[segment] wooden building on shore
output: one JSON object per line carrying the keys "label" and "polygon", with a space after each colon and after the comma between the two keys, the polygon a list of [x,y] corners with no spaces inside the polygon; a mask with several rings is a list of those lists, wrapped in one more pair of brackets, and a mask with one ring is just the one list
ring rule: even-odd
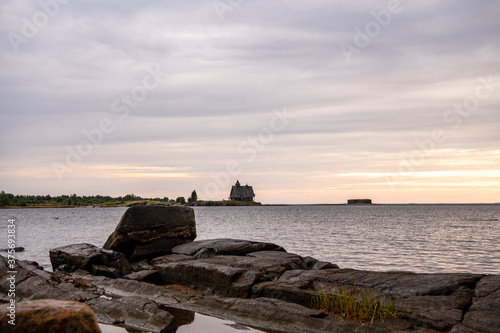
{"label": "wooden building on shore", "polygon": [[252,186],[247,185],[243,186],[242,187],[238,180],[234,186],[233,184],[231,191],[229,199],[231,200],[238,201],[254,201],[255,194],[253,190]]}

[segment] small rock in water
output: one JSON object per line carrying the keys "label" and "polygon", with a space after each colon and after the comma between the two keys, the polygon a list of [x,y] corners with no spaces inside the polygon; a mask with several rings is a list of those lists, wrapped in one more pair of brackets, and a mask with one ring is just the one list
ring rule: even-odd
{"label": "small rock in water", "polygon": [[25,248],[23,247],[15,247],[11,249],[10,248],[0,249],[0,252],[8,252],[13,250],[15,252],[24,252],[25,250]]}

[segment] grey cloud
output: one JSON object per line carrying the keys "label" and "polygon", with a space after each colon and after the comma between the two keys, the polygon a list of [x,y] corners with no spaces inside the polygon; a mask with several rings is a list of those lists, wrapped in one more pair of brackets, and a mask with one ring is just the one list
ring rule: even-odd
{"label": "grey cloud", "polygon": [[[395,154],[414,149],[413,140],[427,136],[434,127],[450,127],[443,120],[443,111],[473,93],[478,77],[498,74],[500,45],[499,7],[497,1],[401,1],[403,12],[392,16],[390,24],[347,63],[339,46],[341,42],[353,43],[354,27],[362,28],[373,19],[371,12],[383,10],[388,3],[377,1],[261,1],[244,1],[221,20],[211,1],[168,2],[72,1],[64,7],[15,55],[6,36],[11,31],[20,33],[24,17],[31,18],[40,6],[10,1],[1,2],[0,41],[0,120],[10,125],[0,135],[10,145],[0,148],[1,157],[21,159],[24,152],[26,165],[39,166],[41,156],[48,161],[64,158],[65,146],[79,144],[83,130],[94,128],[104,116],[112,119],[116,127],[94,151],[93,158],[100,163],[136,164],[136,151],[121,151],[123,146],[164,145],[167,156],[157,156],[149,150],[140,154],[145,164],[165,163],[169,158],[179,166],[203,165],[202,172],[216,172],[228,160],[241,157],[235,150],[241,142],[266,126],[273,109],[286,107],[299,116],[268,148],[276,154],[262,153],[263,165],[251,167],[263,173],[291,157],[289,151],[309,152],[313,146],[320,153],[339,153],[368,151]],[[498,140],[494,124],[498,124],[498,96],[495,92],[472,117],[464,120],[463,125],[443,147],[492,148]],[[164,81],[122,121],[111,109],[112,103],[141,83],[146,74],[145,67],[157,64],[164,73]],[[299,163],[289,169],[310,172],[328,169],[327,162],[319,159],[307,165]],[[170,144],[184,145],[190,154],[171,148]],[[105,155],[114,147],[120,147],[120,153]],[[204,163],[215,155],[219,163]]]}

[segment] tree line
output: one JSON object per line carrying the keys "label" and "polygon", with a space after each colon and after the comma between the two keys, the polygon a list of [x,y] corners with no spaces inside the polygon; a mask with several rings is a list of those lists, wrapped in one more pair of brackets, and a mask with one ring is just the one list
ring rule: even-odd
{"label": "tree line", "polygon": [[[17,207],[58,206],[117,206],[124,205],[131,202],[138,201],[146,201],[173,204],[186,204],[186,200],[185,197],[178,197],[175,199],[169,199],[168,197],[158,198],[144,198],[134,194],[128,194],[124,196],[115,197],[98,195],[88,196],[80,196],[76,194],[68,195],[50,196],[52,195],[15,195],[11,193],[7,193],[4,191],[0,191],[0,207]],[[195,189],[187,200],[188,203],[194,203],[198,201],[196,190]]]}

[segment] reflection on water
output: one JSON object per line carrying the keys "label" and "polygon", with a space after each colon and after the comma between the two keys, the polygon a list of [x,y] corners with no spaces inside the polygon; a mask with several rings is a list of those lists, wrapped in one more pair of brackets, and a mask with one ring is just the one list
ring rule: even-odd
{"label": "reflection on water", "polygon": [[195,314],[194,312],[180,309],[172,308],[167,308],[166,310],[175,317],[175,322],[177,325],[179,327],[193,323],[195,319]]}
{"label": "reflection on water", "polygon": [[265,332],[260,330],[255,329],[229,321],[224,320],[196,313],[194,321],[188,325],[179,327],[176,333],[193,333],[206,332],[229,333],[234,333],[240,331],[249,332],[247,333],[256,332]]}

